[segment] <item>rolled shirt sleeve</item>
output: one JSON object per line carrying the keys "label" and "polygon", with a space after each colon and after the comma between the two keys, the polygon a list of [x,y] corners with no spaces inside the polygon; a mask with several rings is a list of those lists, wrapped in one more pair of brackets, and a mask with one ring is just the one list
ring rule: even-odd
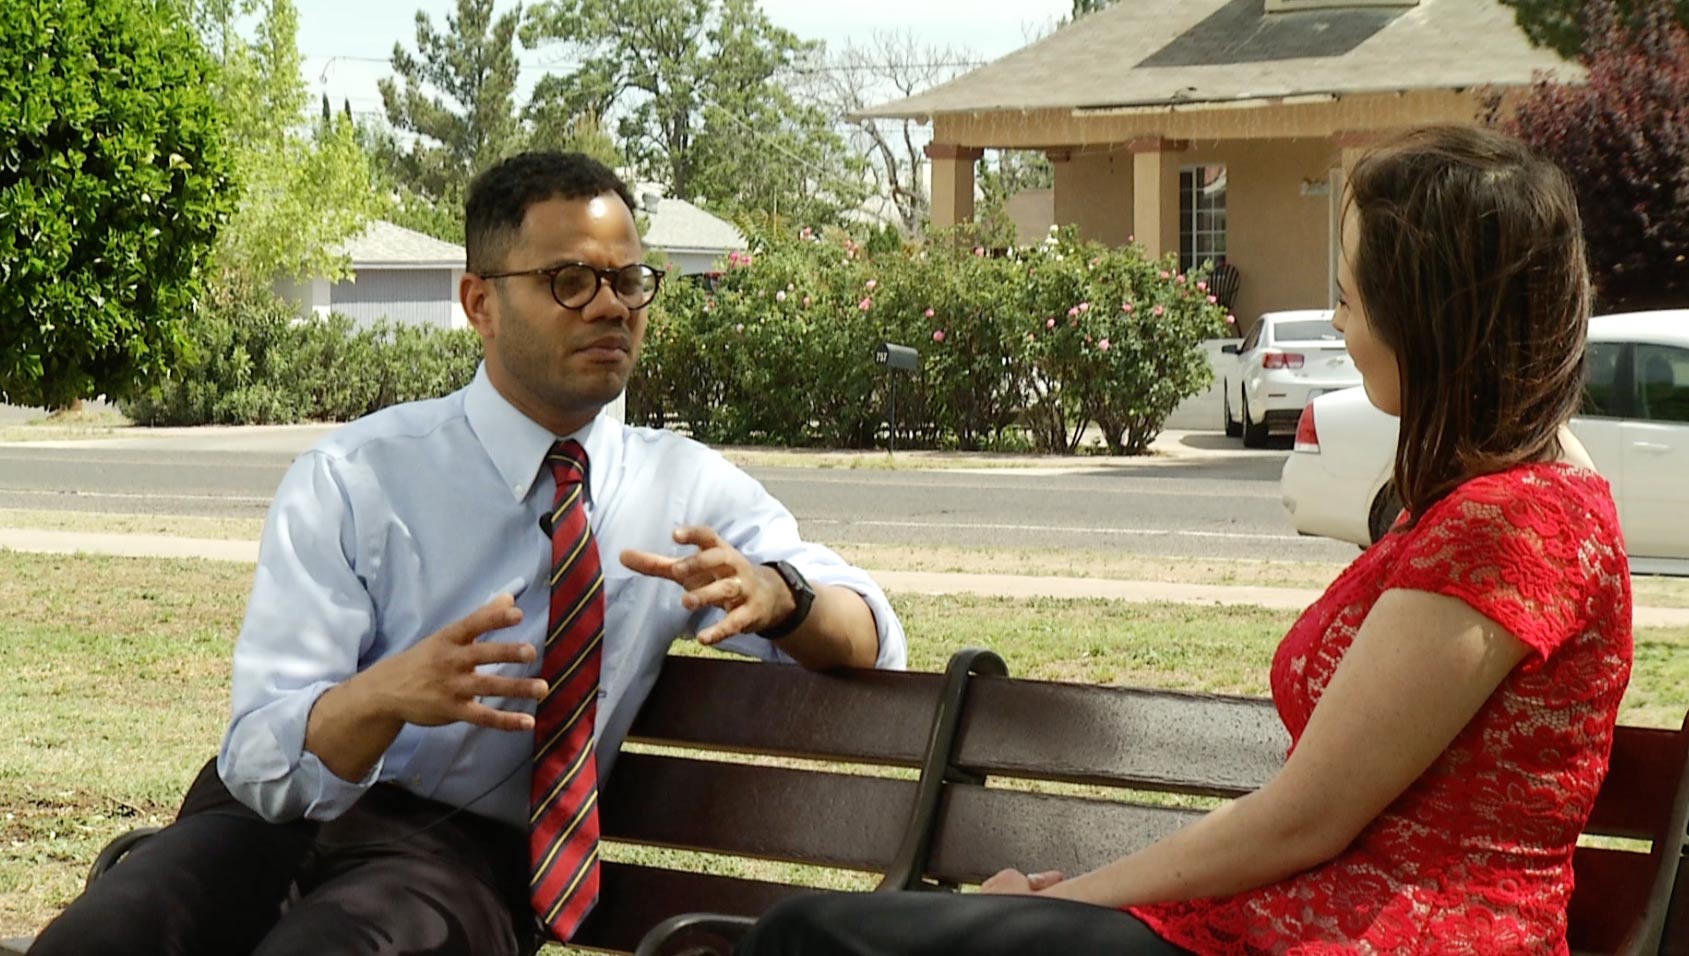
{"label": "rolled shirt sleeve", "polygon": [[313,450],[298,458],[281,481],[266,521],[253,590],[233,658],[232,715],[218,758],[219,774],[234,796],[267,820],[332,819],[347,811],[380,776],[381,761],[360,781],[343,781],[304,747],[308,719],[315,702],[327,690],[353,676],[375,636],[376,611],[356,567],[357,537],[347,485],[333,457]]}
{"label": "rolled shirt sleeve", "polygon": [[[839,586],[860,594],[873,614],[878,637],[877,669],[900,669],[906,667],[907,651],[903,627],[881,587],[864,571],[852,565],[828,547],[803,540],[794,515],[756,480],[712,451],[713,466],[708,481],[699,483],[707,492],[701,502],[699,522],[713,527],[727,542],[756,564],[784,560],[795,566],[812,584]],[[761,659],[791,663],[793,659],[778,648],[778,644],[753,635],[738,635],[721,642],[720,648]],[[725,615],[720,609],[709,608],[702,615],[698,626],[707,628]]]}

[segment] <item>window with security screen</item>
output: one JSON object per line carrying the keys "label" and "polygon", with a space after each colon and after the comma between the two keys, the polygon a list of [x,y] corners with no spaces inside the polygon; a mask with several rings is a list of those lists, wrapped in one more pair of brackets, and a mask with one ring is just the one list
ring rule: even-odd
{"label": "window with security screen", "polygon": [[1223,163],[1183,167],[1180,173],[1180,268],[1187,272],[1209,261],[1219,265],[1227,256],[1226,205],[1227,174]]}

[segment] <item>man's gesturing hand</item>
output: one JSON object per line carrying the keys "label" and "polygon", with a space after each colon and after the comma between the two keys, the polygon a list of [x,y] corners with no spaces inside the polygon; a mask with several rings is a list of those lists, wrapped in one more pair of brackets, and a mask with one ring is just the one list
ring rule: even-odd
{"label": "man's gesturing hand", "polygon": [[723,541],[716,531],[707,527],[681,527],[674,532],[675,542],[700,548],[697,553],[679,559],[631,549],[621,553],[622,564],[637,573],[674,580],[687,590],[681,601],[689,611],[710,605],[728,612],[722,620],[696,634],[701,644],[712,645],[735,635],[769,630],[793,614],[797,603],[780,575],[769,568],[752,564],[743,554]]}
{"label": "man's gesturing hand", "polygon": [[400,721],[426,727],[458,722],[511,731],[532,730],[532,715],[498,710],[477,702],[478,697],[495,697],[543,699],[548,688],[544,680],[494,676],[476,671],[481,664],[530,663],[535,659],[535,649],[527,644],[476,640],[482,635],[520,623],[522,615],[509,594],[500,594],[468,616],[445,627],[409,649],[371,667],[366,674],[366,690],[375,697],[381,709]]}

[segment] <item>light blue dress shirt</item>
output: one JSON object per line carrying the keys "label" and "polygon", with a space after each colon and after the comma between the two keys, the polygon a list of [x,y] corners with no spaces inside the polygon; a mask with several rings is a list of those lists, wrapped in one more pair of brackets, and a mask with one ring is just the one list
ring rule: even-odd
{"label": "light blue dress shirt", "polygon": [[[548,615],[550,543],[538,522],[553,500],[554,480],[542,461],[556,437],[506,402],[481,369],[468,388],[440,399],[393,407],[337,430],[294,462],[278,488],[265,524],[256,579],[233,661],[233,715],[219,755],[219,774],[236,797],[269,820],[335,819],[378,781],[517,825],[526,826],[532,735],[457,724],[428,728],[408,724],[363,781],[343,781],[303,746],[309,712],[322,692],[471,613],[499,592],[512,591],[525,617],[518,626],[483,638],[541,645]],[[575,436],[589,455],[588,508],[604,570],[607,619],[596,726],[600,777],[605,779],[635,715],[652,686],[672,642],[720,619],[720,609],[684,610],[678,583],[634,574],[620,563],[619,554],[630,547],[679,557],[696,549],[673,543],[672,530],[679,525],[710,525],[753,562],[788,560],[815,583],[844,586],[862,595],[873,612],[879,636],[878,667],[901,668],[905,661],[905,634],[882,591],[868,576],[825,547],[802,541],[794,517],[756,481],[714,451],[670,432],[628,427],[602,415]],[[763,659],[790,662],[770,641],[742,634],[719,646]],[[537,664],[488,665],[483,671],[521,677],[539,676]],[[488,698],[489,706],[532,713],[534,701]]]}

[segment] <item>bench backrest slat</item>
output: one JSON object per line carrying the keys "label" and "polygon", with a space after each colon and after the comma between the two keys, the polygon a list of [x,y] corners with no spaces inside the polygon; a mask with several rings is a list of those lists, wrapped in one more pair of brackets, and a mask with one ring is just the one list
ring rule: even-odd
{"label": "bench backrest slat", "polygon": [[943,683],[941,674],[872,671],[821,675],[792,667],[772,667],[745,661],[670,656],[630,731],[631,741],[723,751],[802,757],[909,767],[919,767]]}
{"label": "bench backrest slat", "polygon": [[1149,844],[1202,816],[1200,811],[955,784],[947,788],[927,875],[950,884],[977,883],[1008,866],[1040,871],[1053,869],[1075,876]]}
{"label": "bench backrest slat", "polygon": [[892,863],[914,805],[915,781],[627,752],[621,754],[602,796],[600,821],[604,837],[611,840],[741,856],[884,872]]}
{"label": "bench backrest slat", "polygon": [[1575,882],[1573,897],[1568,907],[1568,943],[1575,952],[1614,953],[1632,929],[1639,911],[1647,899],[1655,871],[1649,855],[1641,852],[1579,846],[1574,857]]}
{"label": "bench backrest slat", "polygon": [[1681,777],[1686,738],[1680,733],[1664,729],[1621,726],[1616,731],[1609,772],[1597,799],[1586,833],[1650,840],[1667,823],[1674,807],[1675,793],[1674,783]]}
{"label": "bench backrest slat", "polygon": [[969,772],[1234,797],[1258,788],[1281,767],[1290,742],[1268,700],[980,677],[969,686],[968,707],[959,732],[957,764]]}

